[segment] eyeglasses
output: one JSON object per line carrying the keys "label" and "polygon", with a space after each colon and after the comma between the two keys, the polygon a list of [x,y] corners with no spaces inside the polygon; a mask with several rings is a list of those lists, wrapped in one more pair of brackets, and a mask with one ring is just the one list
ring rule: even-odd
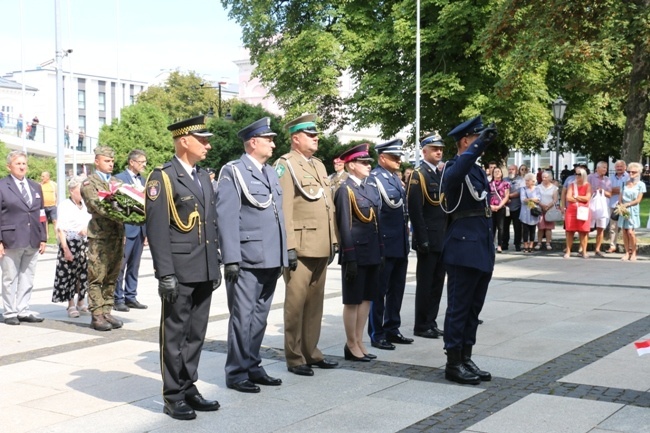
{"label": "eyeglasses", "polygon": [[141,165],[145,165],[147,164],[147,160],[142,160],[138,161],[137,160],[133,161]]}

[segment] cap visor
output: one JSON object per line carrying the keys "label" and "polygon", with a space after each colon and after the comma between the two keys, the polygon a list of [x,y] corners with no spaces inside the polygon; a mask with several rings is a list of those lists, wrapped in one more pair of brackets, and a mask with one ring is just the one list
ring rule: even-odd
{"label": "cap visor", "polygon": [[258,134],[255,136],[262,137],[274,137],[278,135],[274,132],[268,132],[266,133]]}
{"label": "cap visor", "polygon": [[200,137],[210,137],[214,135],[215,134],[205,131],[207,132],[191,132],[191,134]]}

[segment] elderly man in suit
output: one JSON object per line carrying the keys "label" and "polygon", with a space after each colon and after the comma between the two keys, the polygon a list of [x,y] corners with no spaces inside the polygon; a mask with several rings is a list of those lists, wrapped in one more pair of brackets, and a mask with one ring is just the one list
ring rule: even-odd
{"label": "elderly man in suit", "polygon": [[270,377],[261,365],[260,350],[277,281],[288,262],[282,188],[275,170],[266,164],[275,147],[273,141],[276,134],[270,129],[270,119],[265,117],[240,130],[237,136],[244,142],[245,154],[222,167],[219,177],[216,198],[218,230],[223,260],[230,319],[228,326],[228,351],[225,368],[227,387],[241,392],[256,393],[261,391],[258,385],[275,386],[282,384],[281,379]]}
{"label": "elderly man in suit", "polygon": [[445,166],[442,178],[442,191],[445,195],[446,210],[450,212],[449,221],[442,253],[442,258],[447,270],[447,287],[448,303],[445,320],[444,345],[447,355],[445,374],[447,380],[465,384],[475,384],[492,379],[490,373],[479,369],[471,359],[473,346],[476,342],[476,336],[480,313],[483,306],[494,266],[495,252],[491,213],[487,199],[490,191],[486,173],[475,163],[485,149],[497,137],[496,125],[484,127],[480,115],[459,125],[447,134],[456,140],[458,152]]}
{"label": "elderly man in suit", "polygon": [[45,251],[47,232],[42,190],[39,184],[25,177],[28,167],[26,154],[21,151],[11,151],[6,158],[9,175],[0,180],[0,268],[2,272],[2,295],[4,311],[3,316],[5,324],[18,325],[22,322],[41,323],[44,319],[30,310],[29,302],[33,286],[34,273],[39,254]]}
{"label": "elderly man in suit", "polygon": [[441,257],[444,235],[447,222],[447,216],[441,208],[440,186],[441,172],[437,167],[443,157],[444,143],[442,138],[437,132],[422,139],[420,145],[422,149],[423,159],[422,164],[413,172],[409,182],[408,197],[409,215],[413,229],[412,247],[417,253],[414,335],[425,338],[437,338],[443,335],[443,331],[437,327],[437,319],[445,278],[445,268]]}
{"label": "elderly man in suit", "polygon": [[89,304],[92,315],[90,328],[100,331],[107,331],[123,327],[123,322],[110,314],[113,308],[115,285],[120,268],[123,255],[124,229],[122,222],[110,213],[101,204],[100,191],[109,191],[111,182],[120,183],[118,179],[111,175],[114,163],[114,152],[112,148],[105,146],[99,146],[94,149],[96,171],[83,182],[81,188],[81,194],[88,211],[92,216],[88,226],[88,258]]}
{"label": "elderly man in suit", "polygon": [[368,326],[368,332],[373,347],[386,350],[395,350],[395,344],[411,344],[413,339],[405,337],[400,333],[401,319],[400,313],[405,288],[408,263],[409,245],[408,237],[409,233],[406,193],[401,181],[396,173],[400,170],[401,158],[404,153],[402,149],[403,141],[398,139],[375,145],[375,149],[378,154],[378,166],[371,171],[370,176],[375,180],[382,200],[379,221],[384,246],[385,262],[379,273],[379,296],[371,305]]}
{"label": "elderly man in suit", "polygon": [[[116,284],[113,308],[117,311],[128,312],[130,308],[141,309],[146,309],[147,305],[141,304],[137,299],[137,293],[138,277],[142,253],[146,242],[146,225],[140,225],[124,224],[125,232],[124,255]],[[145,186],[141,175],[146,168],[147,160],[145,151],[135,149],[128,154],[128,168],[115,176],[125,184],[130,185],[140,190]]]}
{"label": "elderly man in suit", "polygon": [[204,115],[168,125],[174,139],[175,155],[172,159],[153,171],[149,177],[145,188],[146,196],[146,229],[162,304],[159,340],[163,386],[164,413],[175,419],[188,420],[196,418],[196,411],[217,411],[221,405],[216,401],[203,398],[195,384],[198,379],[198,366],[208,322],[212,293],[221,284],[220,259],[215,210],[215,198],[207,172],[196,167],[197,162],[204,160],[211,147],[208,138],[212,135],[206,128]]}
{"label": "elderly man in suit", "polygon": [[330,191],[330,184],[324,164],[313,155],[318,149],[318,133],[315,122],[316,116],[311,113],[292,120],[286,125],[291,137],[291,151],[278,159],[275,166],[283,191],[283,207],[287,237],[289,267],[284,269],[286,288],[284,308],[285,354],[288,370],[296,375],[313,376],[312,366],[327,369],[335,368],[339,363],[326,359],[317,346],[320,335],[327,266],[333,258],[336,238],[334,206]]}

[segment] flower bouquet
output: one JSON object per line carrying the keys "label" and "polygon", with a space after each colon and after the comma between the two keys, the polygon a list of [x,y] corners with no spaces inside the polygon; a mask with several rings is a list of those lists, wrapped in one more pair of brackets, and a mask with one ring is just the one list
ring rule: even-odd
{"label": "flower bouquet", "polygon": [[145,199],[143,189],[135,186],[113,181],[109,183],[109,191],[98,191],[100,204],[108,213],[111,218],[126,224],[141,225],[145,224]]}
{"label": "flower bouquet", "polygon": [[619,203],[616,207],[614,211],[614,215],[615,214],[626,219],[627,220],[629,220],[631,215],[629,208],[624,205],[625,204]]}

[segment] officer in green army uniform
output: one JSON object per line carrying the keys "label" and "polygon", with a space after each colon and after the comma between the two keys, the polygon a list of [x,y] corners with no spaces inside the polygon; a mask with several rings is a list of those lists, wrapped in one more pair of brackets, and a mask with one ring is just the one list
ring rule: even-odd
{"label": "officer in green army uniform", "polygon": [[81,195],[92,217],[88,225],[88,257],[89,305],[92,315],[90,328],[100,331],[106,331],[123,327],[123,322],[111,315],[114,302],[114,295],[115,285],[123,256],[123,241],[125,233],[122,222],[109,215],[106,209],[101,206],[100,202],[99,191],[109,191],[111,181],[121,185],[120,180],[111,175],[114,164],[114,152],[112,148],[105,146],[95,147],[95,165],[96,171],[83,182],[81,189]]}

